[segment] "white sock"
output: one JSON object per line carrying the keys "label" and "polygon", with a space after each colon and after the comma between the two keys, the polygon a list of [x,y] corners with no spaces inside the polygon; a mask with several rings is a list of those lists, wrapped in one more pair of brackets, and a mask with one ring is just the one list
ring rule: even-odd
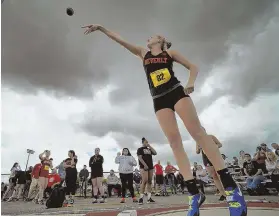
{"label": "white sock", "polygon": [[151,193],[147,193],[148,195],[147,194],[148,201],[151,197]]}

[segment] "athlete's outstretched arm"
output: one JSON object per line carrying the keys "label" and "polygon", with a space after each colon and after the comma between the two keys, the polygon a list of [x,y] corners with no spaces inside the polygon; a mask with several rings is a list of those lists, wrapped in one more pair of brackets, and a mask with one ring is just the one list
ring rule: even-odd
{"label": "athlete's outstretched arm", "polygon": [[86,28],[86,31],[83,33],[86,34],[86,35],[98,30],[102,32],[110,38],[124,47],[132,53],[142,59],[145,55],[147,51],[145,48],[131,44],[123,39],[122,38],[121,36],[116,33],[111,31],[100,25],[88,25],[81,28]]}
{"label": "athlete's outstretched arm", "polygon": [[197,66],[192,63],[186,59],[183,55],[176,51],[172,50],[169,51],[169,53],[173,59],[173,60],[182,65],[190,71],[190,76],[188,82],[188,84],[194,85],[194,83],[198,74],[198,70]]}

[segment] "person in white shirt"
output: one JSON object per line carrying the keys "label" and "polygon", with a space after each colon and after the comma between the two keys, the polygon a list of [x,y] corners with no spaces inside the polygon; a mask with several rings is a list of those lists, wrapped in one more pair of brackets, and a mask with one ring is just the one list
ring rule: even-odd
{"label": "person in white shirt", "polygon": [[268,172],[271,176],[272,184],[277,190],[278,192],[279,190],[279,159],[278,161],[277,157],[274,152],[266,152],[266,155],[267,159],[265,160],[266,166],[266,168]]}
{"label": "person in white shirt", "polygon": [[9,185],[7,189],[2,198],[2,201],[4,201],[8,198],[6,198],[10,192],[13,192],[16,185],[16,177],[15,179],[16,173],[17,171],[21,171],[21,167],[20,166],[17,162],[13,164],[13,166],[10,171],[11,172],[10,174],[9,181]]}
{"label": "person in white shirt", "polygon": [[134,194],[133,181],[133,167],[137,165],[137,163],[135,159],[131,154],[128,148],[123,148],[122,153],[118,153],[116,158],[115,159],[115,163],[118,164],[119,164],[119,172],[122,185],[122,198],[121,203],[125,203],[126,191],[126,189],[129,189],[130,192],[133,200],[133,202],[138,202]]}
{"label": "person in white shirt", "polygon": [[112,196],[111,191],[112,193],[112,189],[116,189],[118,194],[118,197],[122,196],[121,195],[121,187],[119,178],[115,175],[114,170],[110,170],[110,174],[107,178],[108,192],[109,197],[111,197]]}
{"label": "person in white shirt", "polygon": [[198,183],[199,183],[201,190],[202,193],[205,194],[204,188],[205,184],[208,184],[209,182],[209,178],[207,173],[205,169],[202,169],[204,168],[200,165],[197,166],[196,174],[196,178]]}

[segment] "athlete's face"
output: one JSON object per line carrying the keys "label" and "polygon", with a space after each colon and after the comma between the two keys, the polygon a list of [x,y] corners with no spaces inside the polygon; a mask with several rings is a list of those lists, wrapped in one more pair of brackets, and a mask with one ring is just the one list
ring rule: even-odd
{"label": "athlete's face", "polygon": [[127,156],[128,154],[128,150],[126,149],[123,150],[123,155]]}
{"label": "athlete's face", "polygon": [[147,40],[147,46],[150,50],[152,47],[153,46],[157,44],[160,44],[161,42],[161,38],[159,36],[155,35],[151,37]]}

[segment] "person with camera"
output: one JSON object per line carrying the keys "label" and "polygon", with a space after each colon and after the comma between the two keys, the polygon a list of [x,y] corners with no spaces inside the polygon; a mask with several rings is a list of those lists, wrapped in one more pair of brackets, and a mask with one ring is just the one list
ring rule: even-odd
{"label": "person with camera", "polygon": [[88,172],[87,167],[88,166],[84,165],[83,169],[80,171],[79,176],[81,184],[81,187],[83,191],[84,189],[83,194],[84,192],[84,198],[88,197],[86,196],[87,186],[88,181],[87,180],[89,176],[89,170]]}
{"label": "person with camera", "polygon": [[269,172],[267,171],[266,166],[266,162],[265,164],[266,156],[266,144],[262,143],[258,148],[257,146],[256,153],[254,155],[254,159],[252,160],[254,160],[258,163],[260,168],[261,168],[263,173],[265,174]]}

